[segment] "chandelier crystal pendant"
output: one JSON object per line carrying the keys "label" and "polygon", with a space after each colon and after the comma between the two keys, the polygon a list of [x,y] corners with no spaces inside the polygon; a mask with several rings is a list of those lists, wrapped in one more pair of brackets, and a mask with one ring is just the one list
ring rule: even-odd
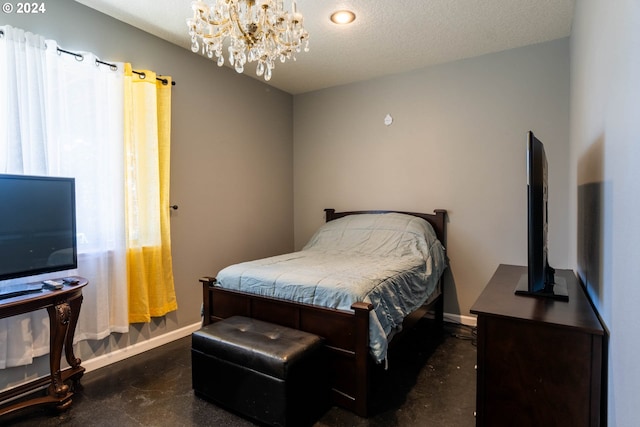
{"label": "chandelier crystal pendant", "polygon": [[215,0],[215,5],[209,6],[203,1],[193,1],[192,8],[194,13],[193,18],[187,20],[192,43],[191,49],[195,53],[201,50],[210,58],[216,57],[218,66],[224,65],[223,44],[228,41],[228,60],[238,73],[242,73],[247,62],[257,62],[256,74],[269,82],[277,59],[284,63],[288,59],[295,59],[295,54],[303,50],[308,53],[309,35],[303,26],[303,15],[297,11],[296,1],[292,0],[292,13],[284,11],[283,0]]}

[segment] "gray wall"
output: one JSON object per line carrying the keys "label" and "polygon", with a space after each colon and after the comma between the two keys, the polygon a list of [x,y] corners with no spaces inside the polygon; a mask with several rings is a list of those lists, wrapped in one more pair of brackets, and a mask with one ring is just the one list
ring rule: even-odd
{"label": "gray wall", "polygon": [[[469,310],[500,262],[526,265],[526,132],[532,129],[545,144],[549,163],[550,195],[550,262],[557,268],[568,268],[569,141],[569,38],[554,41],[441,65],[404,74],[298,95],[294,99],[294,202],[296,247],[300,248],[323,221],[323,208],[335,208],[339,210],[390,209],[425,211],[441,208],[448,209],[448,253],[451,263],[445,296],[445,312],[469,316]],[[390,127],[383,123],[387,113],[395,119]]]}
{"label": "gray wall", "polygon": [[[172,215],[172,244],[176,290],[179,309],[163,318],[154,319],[150,324],[132,325],[129,335],[111,337],[103,342],[83,342],[77,355],[84,360],[129,346],[200,321],[201,290],[198,278],[204,275],[215,275],[219,269],[229,263],[286,252],[293,250],[292,96],[227,68],[218,68],[214,62],[143,32],[70,0],[47,1],[47,13],[36,15],[2,14],[4,23],[55,39],[63,49],[74,51],[91,51],[105,61],[132,62],[134,69],[148,69],[172,76],[177,83],[172,94],[171,202],[180,206]],[[5,371],[3,377],[30,375],[17,368],[18,373]],[[29,370],[48,371],[47,361]]]}
{"label": "gray wall", "polygon": [[637,362],[640,346],[637,337],[635,320],[640,294],[639,278],[640,274],[640,224],[637,219],[640,208],[639,182],[640,146],[638,139],[638,123],[640,116],[640,4],[637,0],[621,0],[614,2],[585,1],[576,2],[571,41],[571,217],[572,242],[578,243],[571,247],[572,264],[585,284],[610,333],[608,357],[608,425],[612,427],[638,425],[640,418],[637,414],[637,391],[640,384],[640,367]]}

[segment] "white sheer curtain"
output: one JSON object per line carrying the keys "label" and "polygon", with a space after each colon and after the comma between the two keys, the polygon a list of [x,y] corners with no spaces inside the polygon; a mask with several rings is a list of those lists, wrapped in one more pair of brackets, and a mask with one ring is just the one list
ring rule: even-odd
{"label": "white sheer curtain", "polygon": [[[11,173],[76,177],[78,252],[78,269],[64,275],[76,274],[87,278],[90,283],[83,290],[84,299],[74,341],[103,338],[114,332],[127,333],[128,329],[124,203],[123,138],[123,64],[115,64],[117,69],[96,62],[96,57],[89,53],[81,53],[81,57],[58,52],[58,43],[8,26],[0,27],[4,34],[0,41],[0,100],[7,99],[7,104],[0,107],[0,173]],[[31,363],[31,358],[47,353],[49,345],[48,323],[45,310],[36,313],[0,320],[0,367]],[[16,283],[21,279],[15,279],[4,283]]]}

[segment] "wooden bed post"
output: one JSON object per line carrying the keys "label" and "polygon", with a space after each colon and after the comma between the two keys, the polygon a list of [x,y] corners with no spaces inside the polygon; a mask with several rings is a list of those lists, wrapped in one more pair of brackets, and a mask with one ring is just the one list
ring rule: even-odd
{"label": "wooden bed post", "polygon": [[325,221],[328,222],[332,220],[333,220],[333,216],[335,212],[335,209],[330,208],[326,208],[325,210],[324,208],[325,214]]}
{"label": "wooden bed post", "polygon": [[211,323],[210,316],[212,312],[210,305],[210,296],[209,289],[216,281],[215,277],[205,276],[198,279],[202,284],[202,295],[203,299],[202,314],[202,326],[209,325],[207,324]]}
{"label": "wooden bed post", "polygon": [[355,356],[356,372],[360,373],[356,379],[357,383],[355,393],[355,408],[354,412],[358,415],[364,417],[368,417],[368,406],[370,391],[370,383],[369,379],[370,375],[369,336],[369,321],[370,311],[374,309],[372,303],[356,302],[350,307],[354,310],[356,319],[355,330]]}
{"label": "wooden bed post", "polygon": [[[434,307],[435,311],[435,321],[437,329],[440,333],[444,333],[444,304],[445,282],[445,273],[443,273],[439,280],[439,285],[441,289],[441,293],[436,302]],[[447,211],[443,209],[434,209],[435,218],[432,223],[436,231],[438,238],[445,248],[445,256],[447,260],[447,267],[448,265],[448,256],[446,252],[446,221]]]}

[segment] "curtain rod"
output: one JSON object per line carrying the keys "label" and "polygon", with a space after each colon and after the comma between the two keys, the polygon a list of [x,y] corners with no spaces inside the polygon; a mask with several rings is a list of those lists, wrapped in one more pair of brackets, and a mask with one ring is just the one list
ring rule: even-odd
{"label": "curtain rod", "polygon": [[[81,54],[62,49],[58,47],[57,48],[58,53],[64,53],[75,57],[79,61],[84,60],[84,56]],[[114,71],[117,70],[117,65],[96,59],[96,63],[102,64],[110,67],[110,69]],[[131,71],[138,75],[143,79],[146,77],[146,73],[133,70]],[[156,76],[156,80],[161,81],[164,85],[168,85],[168,79],[161,78]],[[4,31],[0,29],[0,36],[4,36]],[[173,80],[170,84],[174,85],[177,83]]]}
{"label": "curtain rod", "polygon": [[[96,59],[96,63],[98,63],[109,66],[113,71],[117,70],[117,65]],[[135,70],[132,70],[132,72],[138,75],[143,79],[147,76],[144,72],[140,72]],[[168,83],[168,79],[161,78],[156,76],[156,80],[160,81],[165,85],[169,84]],[[177,83],[173,80],[170,84],[174,85]],[[76,54],[70,53],[74,56]],[[69,52],[64,52],[67,53]]]}
{"label": "curtain rod", "polygon": [[[77,53],[65,50],[58,47],[57,50],[59,52],[71,55],[75,57],[78,61],[82,61],[84,58],[82,54]],[[114,71],[117,70],[117,64],[110,63],[96,59],[95,62],[101,64],[111,67],[109,68]],[[132,72],[138,75],[143,79],[146,77],[146,73],[133,70]],[[161,81],[165,86],[169,83],[168,79],[164,79],[156,76],[156,80]],[[170,83],[174,86],[177,82],[173,81]]]}

